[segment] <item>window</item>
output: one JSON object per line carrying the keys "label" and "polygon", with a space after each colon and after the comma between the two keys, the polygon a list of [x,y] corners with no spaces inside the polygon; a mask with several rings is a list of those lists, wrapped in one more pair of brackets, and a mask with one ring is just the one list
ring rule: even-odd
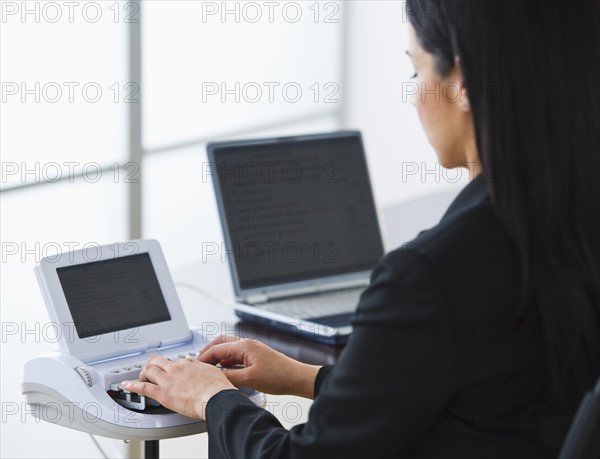
{"label": "window", "polygon": [[[156,1],[66,2],[34,1],[2,2],[0,24],[0,74],[2,92],[0,149],[3,175],[0,186],[2,265],[0,276],[2,328],[2,404],[8,418],[2,425],[2,441],[2,456],[65,457],[65,444],[72,445],[74,455],[93,450],[88,436],[60,427],[35,421],[31,413],[26,413],[17,380],[24,361],[58,346],[47,326],[49,322],[32,268],[41,257],[62,251],[139,237],[159,238],[172,269],[196,261],[194,250],[200,250],[202,240],[220,240],[221,234],[210,179],[203,175],[206,143],[218,139],[283,135],[332,130],[343,125],[344,2],[240,2]],[[38,441],[26,442],[33,435]]]}

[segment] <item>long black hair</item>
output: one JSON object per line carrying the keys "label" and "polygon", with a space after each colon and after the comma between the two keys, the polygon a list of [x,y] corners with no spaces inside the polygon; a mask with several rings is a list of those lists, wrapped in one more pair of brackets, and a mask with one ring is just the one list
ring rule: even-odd
{"label": "long black hair", "polygon": [[545,340],[554,396],[573,390],[581,392],[591,387],[600,374],[600,1],[510,0],[485,1],[469,0],[407,0],[406,11],[421,46],[434,56],[438,73],[443,77],[453,68],[458,57],[470,103],[480,160],[496,210],[519,252],[523,295],[521,303],[515,307],[516,320],[523,317],[527,308],[536,308]]}

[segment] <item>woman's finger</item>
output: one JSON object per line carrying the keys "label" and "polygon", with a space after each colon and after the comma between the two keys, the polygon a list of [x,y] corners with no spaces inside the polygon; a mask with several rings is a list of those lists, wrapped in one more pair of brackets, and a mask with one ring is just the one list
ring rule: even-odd
{"label": "woman's finger", "polygon": [[229,342],[234,342],[239,340],[239,339],[233,336],[227,335],[220,335],[220,336],[216,338],[210,342],[200,351],[200,355],[203,355],[202,354],[213,346]]}
{"label": "woman's finger", "polygon": [[152,355],[147,362],[147,364],[151,364],[160,368],[166,372],[171,368],[172,364],[169,360],[159,355]]}
{"label": "woman's finger", "polygon": [[161,384],[161,383],[168,374],[161,368],[149,362],[142,370],[140,373],[139,378],[141,382],[149,381],[157,384]]}
{"label": "woman's finger", "polygon": [[212,364],[214,365],[223,361],[232,362],[231,364],[242,363],[244,359],[246,348],[241,340],[234,342],[230,342],[214,345],[201,354],[198,358],[201,362]]}
{"label": "woman's finger", "polygon": [[153,383],[140,381],[123,381],[121,384],[122,387],[127,390],[138,394],[147,396],[154,399],[158,396],[159,387]]}
{"label": "woman's finger", "polygon": [[221,360],[223,361],[219,362],[222,367],[230,367],[238,364],[241,363],[234,360]]}
{"label": "woman's finger", "polygon": [[238,387],[242,386],[246,386],[248,383],[248,368],[235,368],[231,369],[227,368],[223,368],[222,372],[233,385]]}

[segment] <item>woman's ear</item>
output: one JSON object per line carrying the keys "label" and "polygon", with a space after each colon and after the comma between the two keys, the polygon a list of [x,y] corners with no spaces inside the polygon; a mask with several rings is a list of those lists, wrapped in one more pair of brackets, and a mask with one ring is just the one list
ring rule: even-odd
{"label": "woman's ear", "polygon": [[459,107],[461,111],[466,112],[470,112],[470,104],[466,88],[464,82],[464,80],[460,63],[460,59],[457,55],[455,58],[455,65],[459,75],[460,75],[460,96],[457,102]]}

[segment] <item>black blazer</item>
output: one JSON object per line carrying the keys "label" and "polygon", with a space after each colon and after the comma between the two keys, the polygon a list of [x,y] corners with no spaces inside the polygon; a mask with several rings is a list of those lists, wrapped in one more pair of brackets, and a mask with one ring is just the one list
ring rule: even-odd
{"label": "black blazer", "polygon": [[536,316],[526,317],[520,326],[515,325],[514,312],[519,300],[519,267],[515,249],[493,209],[483,176],[479,175],[459,194],[436,227],[422,233],[410,243],[386,255],[372,272],[370,285],[361,297],[353,324],[353,332],[336,366],[321,368],[315,383],[315,399],[306,424],[295,426],[289,432],[268,412],[255,406],[236,390],[221,391],[206,406],[210,457],[327,457],[522,458],[555,457],[566,426],[558,428],[558,435],[547,435],[555,445],[543,445],[537,405],[548,384],[543,339]]}

